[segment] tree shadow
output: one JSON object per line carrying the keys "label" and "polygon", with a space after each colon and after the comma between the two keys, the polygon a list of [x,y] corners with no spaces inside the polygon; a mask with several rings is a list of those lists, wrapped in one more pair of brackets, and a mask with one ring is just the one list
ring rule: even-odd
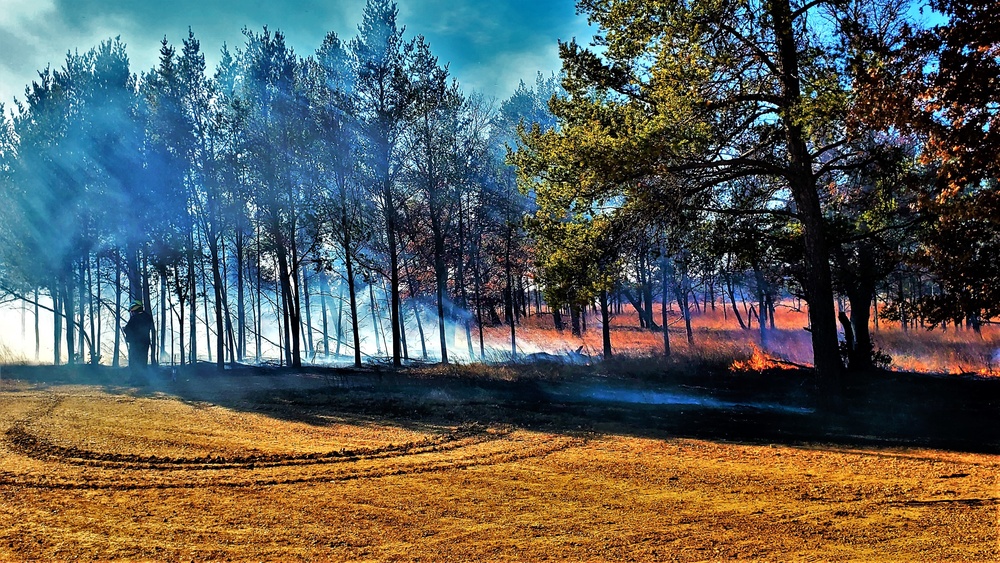
{"label": "tree shadow", "polygon": [[170,397],[195,406],[212,405],[320,427],[331,424],[388,425],[420,432],[441,432],[462,424],[512,427],[563,435],[618,435],[660,439],[683,438],[751,444],[773,444],[810,447],[821,445],[840,447],[925,448],[974,453],[1000,454],[1000,380],[878,372],[852,375],[831,385],[817,385],[808,371],[776,370],[758,374],[688,373],[664,375],[654,381],[592,375],[557,378],[522,377],[511,381],[382,369],[240,367],[219,372],[212,364],[150,370],[143,386],[130,385],[128,371],[98,366],[4,366],[4,377],[41,389],[70,385],[97,385],[110,394],[137,397]]}

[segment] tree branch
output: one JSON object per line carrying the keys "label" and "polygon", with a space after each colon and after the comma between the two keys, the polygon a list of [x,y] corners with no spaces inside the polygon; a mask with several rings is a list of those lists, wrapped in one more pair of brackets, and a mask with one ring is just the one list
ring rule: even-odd
{"label": "tree branch", "polygon": [[747,47],[756,54],[760,61],[775,75],[780,75],[780,71],[768,53],[762,49],[757,43],[744,36],[735,29],[727,24],[724,23],[719,26],[720,29],[725,31]]}

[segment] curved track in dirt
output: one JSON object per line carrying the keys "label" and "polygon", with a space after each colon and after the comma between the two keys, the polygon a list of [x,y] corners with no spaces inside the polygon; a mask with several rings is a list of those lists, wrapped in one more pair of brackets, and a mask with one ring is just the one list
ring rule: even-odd
{"label": "curved track in dirt", "polygon": [[95,489],[118,490],[145,489],[181,489],[211,487],[236,488],[342,481],[408,474],[458,470],[478,466],[493,465],[542,456],[582,444],[585,439],[519,431],[509,427],[467,423],[440,434],[433,434],[419,440],[305,453],[269,452],[235,452],[221,455],[173,456],[131,452],[114,453],[97,451],[74,445],[60,445],[31,428],[44,425],[45,419],[58,408],[62,399],[51,395],[29,413],[9,426],[3,435],[2,446],[12,454],[38,462],[46,471],[22,473],[0,470],[0,485],[46,489]]}
{"label": "curved track in dirt", "polygon": [[190,457],[176,457],[149,455],[104,453],[75,447],[59,446],[32,434],[22,425],[14,425],[4,434],[11,451],[42,461],[52,461],[70,464],[126,470],[152,469],[165,471],[186,470],[248,469],[297,465],[311,465],[341,463],[365,459],[383,459],[419,453],[442,452],[504,437],[508,430],[489,429],[475,425],[466,425],[442,436],[401,444],[390,444],[374,448],[343,449],[317,453],[297,454],[274,454],[260,453],[241,455],[217,455]]}

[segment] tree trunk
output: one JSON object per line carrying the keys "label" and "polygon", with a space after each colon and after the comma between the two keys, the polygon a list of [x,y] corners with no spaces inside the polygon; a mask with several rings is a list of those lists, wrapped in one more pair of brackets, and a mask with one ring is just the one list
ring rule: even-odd
{"label": "tree trunk", "polygon": [[838,318],[844,330],[844,345],[847,351],[849,361],[854,357],[856,344],[852,325],[850,320],[844,311],[838,311]]}
{"label": "tree trunk", "polygon": [[347,221],[346,210],[343,210],[341,219],[344,236],[344,257],[346,272],[346,282],[348,287],[350,312],[354,351],[354,366],[360,368],[362,364],[360,344],[360,337],[358,304],[353,263],[351,249],[351,241],[349,227]]}
{"label": "tree trunk", "polygon": [[656,330],[657,326],[653,319],[652,274],[648,252],[645,252],[641,264],[642,271],[641,275],[642,285],[642,301],[644,305],[643,311],[645,319],[645,325],[648,330]]}
{"label": "tree trunk", "polygon": [[[41,340],[40,331],[40,321],[39,316],[40,312],[39,307],[39,290],[37,285],[34,290],[34,324],[35,346],[35,353],[34,357],[36,362],[38,362],[40,358],[40,344]],[[118,367],[116,362],[114,367]],[[117,335],[116,337],[116,345],[117,343]],[[116,346],[116,354],[117,352],[117,344]],[[119,327],[119,324],[114,325]]]}
{"label": "tree trunk", "polygon": [[407,279],[407,285],[409,286],[411,298],[411,308],[414,316],[421,348],[421,357],[424,361],[428,359],[426,336],[424,330],[420,313],[420,307],[418,306],[416,296],[420,293],[420,289],[416,279],[413,275],[408,263],[404,260],[403,264],[404,274]]}
{"label": "tree trunk", "polygon": [[275,281],[275,293],[280,304],[280,310],[278,311],[279,335],[279,344],[282,361],[284,366],[291,366],[291,348],[289,344],[290,324],[289,307],[287,294],[284,290],[284,283],[281,281],[282,273],[276,256],[275,258],[275,271],[278,275]]}
{"label": "tree trunk", "polygon": [[[401,354],[401,361],[409,360],[408,349],[406,337],[405,322],[405,314],[402,308],[403,304],[401,300],[400,305],[400,314],[398,319],[400,336]],[[386,307],[391,309],[391,305],[389,301],[389,292],[385,285],[385,277],[382,278],[383,284],[383,292],[386,296]],[[400,283],[402,284],[402,279],[400,279]]]}
{"label": "tree trunk", "polygon": [[390,277],[390,323],[392,331],[392,365],[399,368],[402,364],[400,316],[401,301],[400,296],[400,282],[396,235],[397,231],[397,225],[395,209],[387,169],[383,189],[383,195],[387,209],[386,214],[386,233],[388,245]]}
{"label": "tree trunk", "polygon": [[307,357],[314,359],[316,354],[315,345],[313,337],[313,331],[311,309],[311,298],[309,286],[309,272],[307,267],[303,266],[301,270],[302,288],[302,293],[304,308],[304,320],[305,324],[304,337],[306,348]]}
{"label": "tree trunk", "polygon": [[581,337],[582,335],[580,317],[581,317],[579,305],[574,304],[570,304],[571,326],[571,334],[576,337]]}
{"label": "tree trunk", "polygon": [[234,364],[236,361],[235,342],[236,338],[232,321],[232,315],[228,303],[228,298],[224,296],[224,318],[226,333],[226,339],[229,362]]}
{"label": "tree trunk", "polygon": [[112,367],[116,368],[120,367],[122,323],[122,269],[120,249],[116,248],[115,271],[115,313],[114,318],[115,334],[113,348],[113,352]]}
{"label": "tree trunk", "polygon": [[61,285],[57,279],[50,289],[50,293],[52,298],[54,322],[53,323],[53,347],[54,351],[53,364],[57,366],[61,364],[62,358],[62,306],[60,297]]}
{"label": "tree trunk", "polygon": [[[141,276],[141,280],[142,302],[145,310],[149,312],[151,316],[153,311],[149,275],[150,270],[149,265],[149,255],[144,251],[142,255]],[[154,326],[150,327],[150,347],[148,353],[147,361],[149,366],[156,366],[160,363],[157,352],[158,338],[154,322]]]}
{"label": "tree trunk", "polygon": [[344,293],[345,285],[342,281],[339,286],[338,312],[337,325],[337,343],[334,355],[338,358],[341,354],[341,348],[344,341],[343,337],[344,333],[343,328]]}
{"label": "tree trunk", "polygon": [[806,274],[805,288],[808,299],[814,362],[818,375],[824,378],[835,378],[841,374],[842,366],[839,355],[831,271],[829,260],[830,254],[824,230],[823,214],[812,169],[812,157],[806,144],[802,125],[793,113],[800,103],[802,94],[799,80],[798,51],[790,0],[771,0],[768,5],[775,36],[780,74],[781,115],[788,153],[788,168],[785,176],[797,208],[797,214],[803,226]]}
{"label": "tree trunk", "polygon": [[459,202],[458,245],[458,252],[456,258],[456,272],[455,281],[456,293],[459,298],[459,303],[460,313],[463,319],[462,323],[465,331],[469,358],[473,359],[475,354],[471,334],[471,321],[468,310],[469,299],[466,284],[465,261],[466,236],[465,229],[465,218],[462,204],[463,202],[461,194],[459,197]]}
{"label": "tree trunk", "polygon": [[185,311],[186,287],[182,288],[180,284],[180,266],[175,264],[174,271],[176,282],[176,289],[178,300],[178,305],[176,315],[178,320],[179,336],[178,334],[180,364],[184,366],[187,362],[185,343]]}
{"label": "tree trunk", "polygon": [[421,347],[421,357],[423,360],[427,360],[428,356],[426,341],[426,337],[420,316],[420,310],[415,300],[411,300],[411,307],[414,315]]}
{"label": "tree trunk", "polygon": [[[176,315],[173,304],[173,295],[168,292],[168,306],[171,313],[169,316],[170,346],[170,364],[171,366],[175,365],[175,357],[174,353],[175,347],[175,324],[174,322]],[[183,363],[183,351],[180,357]],[[183,344],[181,344],[182,350],[183,350]]]}
{"label": "tree trunk", "polygon": [[693,344],[693,334],[688,297],[688,293],[686,269],[686,265],[682,266],[681,279],[677,279],[675,267],[668,261],[665,264],[670,284],[673,288],[675,298],[680,309],[685,323],[687,341],[689,345]]}
{"label": "tree trunk", "polygon": [[167,267],[164,265],[158,265],[156,269],[159,277],[160,316],[159,351],[159,355],[161,359],[166,355],[167,307],[166,308],[167,292]]}
{"label": "tree trunk", "polygon": [[[206,350],[209,363],[213,361],[213,347],[211,341],[212,333],[210,321],[208,284],[207,280],[208,276],[205,263],[202,261],[200,266],[201,274],[201,288],[203,297],[204,326],[206,335]],[[217,254],[211,250],[211,246],[209,243],[211,258],[210,266],[213,271],[213,280],[217,267]],[[220,317],[215,318],[218,326],[221,330]],[[199,235],[199,245],[204,249],[203,242]],[[217,351],[221,349],[221,341],[219,341]],[[212,291],[216,290],[216,285]],[[206,237],[209,233],[205,233]],[[222,369],[220,364],[219,369]]]}
{"label": "tree trunk", "polygon": [[689,299],[689,295],[691,295],[690,284],[690,279],[687,272],[687,264],[685,260],[682,271],[681,282],[681,292],[683,296],[683,301],[682,306],[685,324],[686,334],[688,344],[693,346],[694,342]]}
{"label": "tree trunk", "polygon": [[870,307],[875,292],[873,287],[861,287],[854,291],[849,292],[848,297],[851,311],[850,324],[853,329],[854,344],[852,353],[849,357],[848,367],[852,371],[867,371],[873,367],[873,346],[869,329]]}
{"label": "tree trunk", "polygon": [[97,317],[95,320],[95,308],[93,296],[95,289],[93,281],[94,274],[88,261],[87,275],[88,279],[88,315],[90,323],[90,363],[94,365],[98,365],[100,361],[100,308],[99,304],[101,296],[100,291],[100,256],[95,256],[97,272],[96,276],[98,280],[96,289],[98,305],[97,308]]}
{"label": "tree trunk", "polygon": [[[436,284],[437,313],[439,326],[440,356],[442,364],[448,364],[445,306],[445,301],[447,297],[447,270],[444,259],[445,243],[442,229],[438,226],[433,228],[434,248],[434,265]],[[432,216],[432,224],[437,222]]]}
{"label": "tree trunk", "polygon": [[707,289],[708,291],[708,299],[710,308],[713,313],[716,309],[716,303],[715,286],[716,280],[714,272],[709,280]]}
{"label": "tree trunk", "polygon": [[508,222],[505,240],[505,268],[506,288],[505,295],[507,320],[510,328],[511,360],[517,360],[516,341],[516,322],[514,318],[513,287],[513,277],[511,261],[512,257],[512,245],[513,229]]}
{"label": "tree trunk", "polygon": [[600,304],[602,320],[602,332],[603,354],[604,358],[609,360],[612,356],[612,350],[610,334],[610,318],[608,302],[608,294],[607,290],[602,290],[600,297]]}
{"label": "tree trunk", "polygon": [[358,317],[358,291],[354,284],[354,266],[352,265],[350,257],[347,258],[347,292],[350,299],[351,311],[351,332],[354,339],[354,367],[361,367],[361,331],[359,327],[361,321]]}
{"label": "tree trunk", "polygon": [[877,333],[879,329],[879,319],[878,298],[877,291],[874,291],[872,296],[873,300],[872,307],[873,313],[873,317],[874,331]]}
{"label": "tree trunk", "polygon": [[255,299],[256,305],[256,312],[254,320],[255,328],[255,361],[259,364],[262,360],[262,341],[263,337],[262,333],[263,313],[262,308],[263,294],[261,234],[259,226],[256,230],[256,295]]}
{"label": "tree trunk", "polygon": [[758,308],[758,325],[761,348],[767,349],[768,345],[768,333],[767,329],[768,325],[767,312],[767,284],[761,268],[755,263],[753,269],[757,286]]}
{"label": "tree trunk", "polygon": [[76,363],[74,322],[75,310],[73,292],[68,281],[64,281],[61,287],[62,295],[63,310],[66,326],[66,337],[67,363],[72,365]]}
{"label": "tree trunk", "polygon": [[187,257],[189,292],[189,305],[190,309],[189,328],[189,362],[192,366],[197,364],[197,283],[195,257],[195,245],[194,230],[192,226],[189,226],[189,236]]}
{"label": "tree trunk", "polygon": [[214,308],[216,329],[216,369],[222,372],[225,368],[225,354],[223,310],[223,283],[220,256],[220,236],[210,230],[206,235],[208,239],[213,282]]}
{"label": "tree trunk", "polygon": [[669,335],[669,325],[667,312],[668,298],[669,276],[667,264],[666,252],[664,250],[661,262],[661,321],[663,337],[664,351],[664,357],[670,357],[671,353]]}
{"label": "tree trunk", "polygon": [[235,333],[232,320],[232,314],[228,300],[228,279],[229,281],[228,255],[224,239],[220,238],[222,277],[223,283],[221,287],[221,295],[223,306],[223,315],[226,335],[225,340],[229,361],[232,364],[237,361]]}
{"label": "tree trunk", "polygon": [[298,368],[302,366],[301,354],[302,344],[301,321],[302,317],[300,288],[301,282],[299,275],[299,265],[300,261],[296,239],[296,228],[294,223],[289,229],[289,245],[290,253],[288,257],[291,262],[285,265],[288,275],[288,288],[290,319],[293,329],[291,335],[292,367]]}
{"label": "tree trunk", "polygon": [[735,291],[731,276],[727,274],[723,277],[726,285],[726,290],[729,296],[732,309],[736,317],[741,329],[746,330],[747,327],[737,306],[737,303],[735,297]]}
{"label": "tree trunk", "polygon": [[908,329],[908,318],[906,309],[907,305],[905,299],[903,274],[901,273],[897,276],[898,294],[898,301],[900,305],[900,323],[902,332],[906,333]]}
{"label": "tree trunk", "polygon": [[377,307],[372,283],[368,283],[369,290],[370,306],[372,321],[372,329],[374,334],[376,349],[376,353],[380,355],[382,354],[380,335],[381,329],[379,325],[379,320],[377,312]]}
{"label": "tree trunk", "polygon": [[[293,271],[295,265],[289,263],[288,249],[282,244],[278,244],[276,249],[282,298],[286,315],[285,325],[286,329],[286,360],[291,367],[301,367],[300,336],[299,326],[300,318],[297,290],[294,285],[295,281]],[[272,233],[276,240],[280,240],[280,231],[277,224],[272,224]]]}
{"label": "tree trunk", "polygon": [[485,361],[484,333],[482,307],[482,285],[480,265],[479,245],[477,240],[474,249],[474,269],[473,273],[474,279],[474,287],[476,302],[476,320],[478,328],[480,360]]}
{"label": "tree trunk", "polygon": [[89,257],[81,258],[77,274],[77,291],[79,307],[79,313],[76,322],[78,329],[77,343],[76,347],[79,355],[79,363],[84,363],[85,343],[84,345],[85,327],[85,314],[87,307],[87,295],[86,278],[87,266],[86,262],[89,261]]}
{"label": "tree trunk", "polygon": [[[329,343],[328,298],[330,290],[325,272],[320,272],[320,280],[322,327],[323,349],[324,357],[329,358],[330,354]],[[338,300],[339,306],[339,312],[337,324],[337,353],[339,356],[339,348],[341,343],[342,329],[343,297],[343,287],[341,284],[340,289],[340,295]]]}
{"label": "tree trunk", "polygon": [[246,316],[245,275],[247,266],[245,233],[242,228],[238,228],[234,238],[236,258],[237,314],[237,362],[245,362],[247,353],[247,337]]}
{"label": "tree trunk", "polygon": [[697,297],[697,293],[695,289],[688,283],[686,284],[687,289],[686,290],[690,300],[694,303],[695,312],[700,315],[702,312],[702,308],[700,303]]}

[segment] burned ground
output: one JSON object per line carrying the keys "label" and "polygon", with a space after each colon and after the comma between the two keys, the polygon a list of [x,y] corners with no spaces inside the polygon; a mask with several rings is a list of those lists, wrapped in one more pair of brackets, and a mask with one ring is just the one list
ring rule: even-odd
{"label": "burned ground", "polygon": [[207,368],[155,373],[145,387],[129,387],[123,372],[104,368],[4,367],[0,373],[1,493],[8,506],[0,520],[0,559],[376,559],[678,559],[819,557],[826,559],[997,559],[999,441],[996,411],[1000,387],[995,380],[875,373],[846,380],[834,388],[816,385],[805,372],[778,370],[757,374],[732,374],[723,369],[624,376],[639,371],[621,363],[571,367],[506,366],[485,377],[482,368],[418,368],[405,371],[314,369],[294,372],[259,367],[218,372]]}

